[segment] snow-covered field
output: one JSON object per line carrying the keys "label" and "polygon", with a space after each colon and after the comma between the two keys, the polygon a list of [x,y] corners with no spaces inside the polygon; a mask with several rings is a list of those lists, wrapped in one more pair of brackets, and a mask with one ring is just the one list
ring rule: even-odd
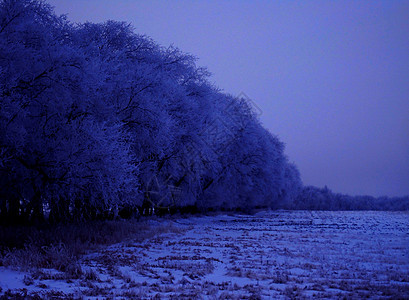
{"label": "snow-covered field", "polygon": [[70,279],[63,273],[53,270],[39,270],[33,274],[19,272],[0,267],[0,295],[16,293],[43,297],[96,299],[107,298],[145,299],[154,298],[189,299],[236,299],[339,298],[355,299],[360,298],[409,298],[409,212],[319,212],[297,211],[259,212],[255,215],[225,215],[194,217],[179,219],[156,219],[149,221],[152,226],[164,225],[172,229],[167,233],[158,235],[141,243],[129,241],[111,246],[85,256],[81,261],[82,279]]}

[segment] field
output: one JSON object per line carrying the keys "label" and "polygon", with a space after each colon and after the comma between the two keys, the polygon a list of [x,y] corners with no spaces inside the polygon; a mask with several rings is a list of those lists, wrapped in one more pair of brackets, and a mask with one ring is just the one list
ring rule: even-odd
{"label": "field", "polygon": [[62,272],[51,269],[41,269],[28,273],[0,267],[0,295],[7,297],[14,295],[30,295],[34,298],[39,297],[99,299],[103,298],[166,299],[269,299],[336,298],[409,299],[409,212],[347,212],[271,211],[248,215],[221,215],[179,218],[150,219],[148,225],[169,229],[141,242],[129,240],[87,254],[80,259],[81,277],[71,278]]}

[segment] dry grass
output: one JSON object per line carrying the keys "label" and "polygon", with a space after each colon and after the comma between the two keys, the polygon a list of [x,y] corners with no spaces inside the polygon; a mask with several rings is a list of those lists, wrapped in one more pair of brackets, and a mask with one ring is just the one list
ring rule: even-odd
{"label": "dry grass", "polygon": [[20,227],[0,227],[0,265],[22,270],[37,270],[42,268],[53,269],[64,272],[68,278],[79,278],[83,275],[89,277],[90,275],[82,270],[77,260],[85,253],[98,249],[99,247],[129,240],[137,243],[155,235],[158,229],[148,225],[145,221],[127,220],[121,220],[117,221],[97,221],[78,224],[71,224],[59,225],[55,227],[45,227],[39,228],[18,226]]}
{"label": "dry grass", "polygon": [[[409,271],[407,261],[408,222],[407,213],[354,212],[299,212],[260,213],[256,216],[235,215],[231,216],[194,217],[184,220],[169,220],[159,219],[135,225],[148,228],[133,234],[129,240],[90,252],[78,260],[81,267],[80,279],[73,280],[63,289],[68,295],[53,295],[58,299],[77,296],[115,298],[160,299],[269,299],[354,298],[407,299],[409,294]],[[49,270],[41,270],[24,278],[24,282],[32,297],[42,283],[49,287],[40,294],[48,296],[62,289],[55,282],[61,284],[68,283],[63,272],[53,272]],[[67,246],[55,246],[42,249],[50,255],[62,256]],[[13,293],[25,293],[20,290]]]}

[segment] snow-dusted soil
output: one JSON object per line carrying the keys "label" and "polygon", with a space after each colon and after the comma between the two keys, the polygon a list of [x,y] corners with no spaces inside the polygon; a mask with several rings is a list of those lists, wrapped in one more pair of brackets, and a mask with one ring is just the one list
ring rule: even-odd
{"label": "snow-dusted soil", "polygon": [[243,215],[226,215],[195,217],[183,219],[161,219],[152,221],[152,226],[165,225],[171,228],[170,233],[161,234],[142,243],[127,242],[113,245],[96,253],[91,253],[82,259],[81,266],[84,273],[81,279],[68,279],[61,273],[54,270],[39,270],[36,275],[0,268],[0,295],[9,290],[14,293],[37,295],[41,297],[98,299],[105,298],[123,298],[144,299],[148,298],[199,299],[236,299],[339,298],[354,299],[368,297],[374,299],[393,298],[409,299],[409,212],[330,212],[275,211],[259,213],[253,216]]}

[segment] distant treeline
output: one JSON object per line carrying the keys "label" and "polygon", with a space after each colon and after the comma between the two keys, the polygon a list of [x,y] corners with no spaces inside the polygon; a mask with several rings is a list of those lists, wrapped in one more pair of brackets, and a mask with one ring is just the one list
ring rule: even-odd
{"label": "distant treeline", "polygon": [[[260,124],[257,107],[244,95],[236,97],[222,92],[208,81],[209,71],[195,66],[195,58],[174,47],[161,47],[148,37],[135,33],[129,24],[116,22],[72,24],[63,16],[56,16],[49,5],[39,0],[2,0],[0,4],[0,218],[3,223],[16,222],[57,222],[69,220],[129,216],[136,213],[166,212],[180,210],[238,210],[249,211],[255,208],[277,208],[281,207],[314,209],[316,201],[314,194],[303,188],[298,170],[285,156],[283,143]],[[316,209],[325,209],[327,204],[319,204]]]}
{"label": "distant treeline", "polygon": [[280,203],[279,207],[283,209],[314,210],[330,210],[334,211],[339,210],[380,210],[403,211],[409,210],[409,196],[399,197],[387,197],[385,196],[376,198],[376,197],[364,195],[365,196],[352,196],[333,192],[326,187],[322,188],[318,188],[313,186],[305,186],[296,196],[289,201]]}

